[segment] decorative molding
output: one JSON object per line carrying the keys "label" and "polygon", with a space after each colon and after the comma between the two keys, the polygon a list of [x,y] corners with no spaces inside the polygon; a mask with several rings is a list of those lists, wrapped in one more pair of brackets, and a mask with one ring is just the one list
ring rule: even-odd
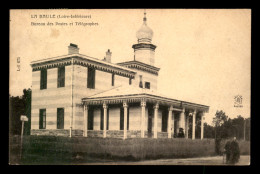
{"label": "decorative molding", "polygon": [[138,61],[130,61],[126,62],[118,63],[118,65],[124,66],[128,68],[140,70],[151,73],[157,75],[158,75],[158,73],[160,69],[160,68],[155,67]]}
{"label": "decorative molding", "polygon": [[103,108],[106,109],[109,107],[107,105],[104,101],[103,106]]}
{"label": "decorative molding", "polygon": [[171,105],[175,108],[172,110],[182,112],[183,106],[185,106],[185,110],[197,110],[197,112],[208,112],[209,108],[209,106],[192,103],[187,102],[187,106],[186,107],[186,102],[168,98],[163,97],[159,96],[152,95],[144,93],[144,94],[121,95],[115,96],[111,96],[95,98],[83,98],[82,101],[89,105],[99,105],[104,103],[102,102],[106,102],[108,104],[117,104],[122,103],[125,101],[128,103],[132,103],[141,102],[145,100],[147,104],[147,102],[156,104],[157,103],[160,105],[164,105],[169,106]]}
{"label": "decorative molding", "polygon": [[157,103],[152,107],[157,110],[159,109],[159,103]]}
{"label": "decorative molding", "polygon": [[128,101],[123,101],[123,107],[126,108],[128,107],[127,102]]}
{"label": "decorative molding", "polygon": [[170,105],[170,108],[169,106],[168,111],[173,111],[173,109],[174,109],[172,105]]}
{"label": "decorative molding", "polygon": [[[90,60],[86,59],[87,58],[82,58],[78,56],[73,56],[75,57],[64,58],[61,58],[56,60],[48,61],[40,63],[35,63],[31,64],[32,68],[32,71],[38,71],[42,69],[46,69],[55,68],[62,66],[67,66],[72,64],[86,67],[91,67],[96,69],[97,70],[103,71],[130,78],[134,78],[136,73],[136,72],[129,70],[131,69],[127,70],[122,67],[122,68],[111,65],[104,64]],[[73,58],[73,64],[72,62],[72,58]]]}
{"label": "decorative molding", "polygon": [[137,43],[139,44],[134,44],[132,47],[134,50],[142,48],[150,49],[154,51],[156,48],[156,46],[152,44],[142,43]]}
{"label": "decorative molding", "polygon": [[38,63],[30,65],[32,66],[32,71],[39,71],[43,69],[47,69],[56,68],[63,66],[67,66],[72,64],[71,58],[65,58],[67,59],[63,59],[59,61],[49,61],[42,63]]}
{"label": "decorative molding", "polygon": [[146,107],[146,101],[143,99],[142,98],[140,105],[142,107]]}

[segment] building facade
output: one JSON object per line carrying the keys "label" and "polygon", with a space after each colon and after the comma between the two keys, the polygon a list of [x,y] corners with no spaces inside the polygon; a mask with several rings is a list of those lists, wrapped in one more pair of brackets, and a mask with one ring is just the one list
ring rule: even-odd
{"label": "building facade", "polygon": [[[147,20],[145,15],[143,19],[143,24],[137,32],[136,36],[138,42],[131,47],[134,49],[134,60],[115,64],[111,62],[112,52],[108,50],[104,59],[99,59],[80,54],[78,46],[74,44],[68,45],[68,55],[31,62],[32,70],[32,101],[31,124],[31,135],[38,135],[101,137],[132,138],[172,138],[181,135],[195,139],[195,129],[196,123],[200,122],[201,126],[201,133],[200,138],[203,139],[203,131],[204,113],[209,111],[209,106],[174,99],[157,93],[157,81],[160,68],[154,66],[156,46],[152,44],[153,31],[147,25]],[[188,135],[189,129],[191,124],[192,135]]]}

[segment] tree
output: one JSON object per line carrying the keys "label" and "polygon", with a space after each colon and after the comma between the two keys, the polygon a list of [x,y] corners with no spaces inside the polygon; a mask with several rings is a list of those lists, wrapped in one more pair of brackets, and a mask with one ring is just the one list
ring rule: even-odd
{"label": "tree", "polygon": [[251,123],[250,118],[246,118],[245,121],[245,139],[248,141],[250,141],[250,131]]}
{"label": "tree", "polygon": [[25,89],[23,90],[23,94],[22,98],[24,103],[25,109],[25,114],[28,118],[28,122],[26,122],[24,123],[25,129],[24,131],[26,135],[30,135],[31,125],[31,99],[32,93],[31,89]]}
{"label": "tree", "polygon": [[238,139],[243,139],[244,137],[244,125],[245,119],[240,115],[238,115],[236,119],[235,117],[232,121],[234,136]]}
{"label": "tree", "polygon": [[20,116],[22,115],[26,115],[28,118],[28,122],[25,122],[24,127],[24,133],[28,135],[30,134],[31,116],[31,89],[24,89],[23,91],[23,95],[14,97],[9,95],[9,133],[12,135],[20,135],[21,133],[21,125]]}
{"label": "tree", "polygon": [[233,137],[233,133],[232,130],[233,128],[232,123],[232,119],[228,118],[226,122],[224,122],[224,123],[221,127],[221,138],[228,138]]}
{"label": "tree", "polygon": [[215,140],[218,136],[220,138],[221,136],[221,132],[224,132],[222,131],[221,130],[221,126],[228,120],[228,116],[225,115],[225,112],[221,111],[223,110],[219,111],[217,110],[214,118],[213,119],[213,123],[215,127]]}
{"label": "tree", "polygon": [[225,111],[224,113],[221,109],[221,111],[217,111],[214,118],[213,119],[213,123],[215,126],[215,150],[216,154],[220,155],[221,153],[220,145],[222,138],[223,132],[222,134],[223,130],[222,128],[221,130],[223,124],[227,121],[228,117],[228,116],[225,115]]}
{"label": "tree", "polygon": [[215,130],[214,132],[214,127],[206,123],[204,123],[204,138],[214,138],[215,132],[214,134]]}

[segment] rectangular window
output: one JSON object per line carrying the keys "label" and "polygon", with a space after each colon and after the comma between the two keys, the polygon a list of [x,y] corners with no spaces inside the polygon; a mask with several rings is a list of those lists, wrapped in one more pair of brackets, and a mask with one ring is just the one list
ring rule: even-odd
{"label": "rectangular window", "polygon": [[132,83],[132,79],[130,77],[129,79],[129,85],[133,84]]}
{"label": "rectangular window", "polygon": [[88,130],[93,130],[94,116],[94,110],[91,108],[89,108],[88,111]]}
{"label": "rectangular window", "polygon": [[40,79],[40,89],[47,89],[47,69],[43,69],[41,70]]}
{"label": "rectangular window", "polygon": [[114,74],[112,74],[112,86],[114,86]]}
{"label": "rectangular window", "polygon": [[162,125],[161,129],[162,127],[162,132],[167,132],[167,125],[168,127],[167,123],[168,119],[168,115],[166,110],[163,110],[162,113]]}
{"label": "rectangular window", "polygon": [[123,130],[124,128],[124,108],[122,107],[120,107],[120,130]]}
{"label": "rectangular window", "polygon": [[64,87],[65,85],[65,66],[61,67],[59,67],[58,70],[58,79],[57,77],[58,80],[57,85],[58,89],[60,87]]}
{"label": "rectangular window", "polygon": [[[124,130],[124,109],[122,106],[120,109],[120,130]],[[127,108],[127,130],[129,130],[129,108]]]}
{"label": "rectangular window", "polygon": [[127,109],[127,130],[129,130],[129,106]]}
{"label": "rectangular window", "polygon": [[150,82],[145,82],[145,88],[150,89]]}
{"label": "rectangular window", "polygon": [[[104,110],[102,106],[101,109],[101,117],[100,121],[101,119],[100,124],[100,130],[104,130]],[[109,123],[108,125],[109,121],[109,108],[107,108],[107,119],[106,126],[106,130],[109,130]]]}
{"label": "rectangular window", "polygon": [[107,108],[107,130],[109,130],[109,108]]}
{"label": "rectangular window", "polygon": [[90,67],[88,67],[87,82],[87,88],[95,89],[95,69]]}
{"label": "rectangular window", "polygon": [[103,127],[104,123],[103,125],[104,121],[104,111],[102,106],[101,109],[101,113],[100,126],[100,130],[103,130]]}
{"label": "rectangular window", "polygon": [[64,108],[57,108],[57,129],[64,129]]}
{"label": "rectangular window", "polygon": [[46,109],[40,109],[40,113],[39,124],[39,129],[46,129]]}
{"label": "rectangular window", "polygon": [[142,75],[140,75],[139,78],[140,79],[139,83],[139,87],[142,88],[143,88]]}

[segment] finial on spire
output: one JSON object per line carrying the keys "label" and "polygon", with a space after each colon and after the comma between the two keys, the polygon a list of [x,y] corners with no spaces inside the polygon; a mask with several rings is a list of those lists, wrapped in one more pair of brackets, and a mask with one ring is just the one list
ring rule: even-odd
{"label": "finial on spire", "polygon": [[144,8],[144,18],[143,19],[145,25],[147,20],[146,17],[146,10]]}

